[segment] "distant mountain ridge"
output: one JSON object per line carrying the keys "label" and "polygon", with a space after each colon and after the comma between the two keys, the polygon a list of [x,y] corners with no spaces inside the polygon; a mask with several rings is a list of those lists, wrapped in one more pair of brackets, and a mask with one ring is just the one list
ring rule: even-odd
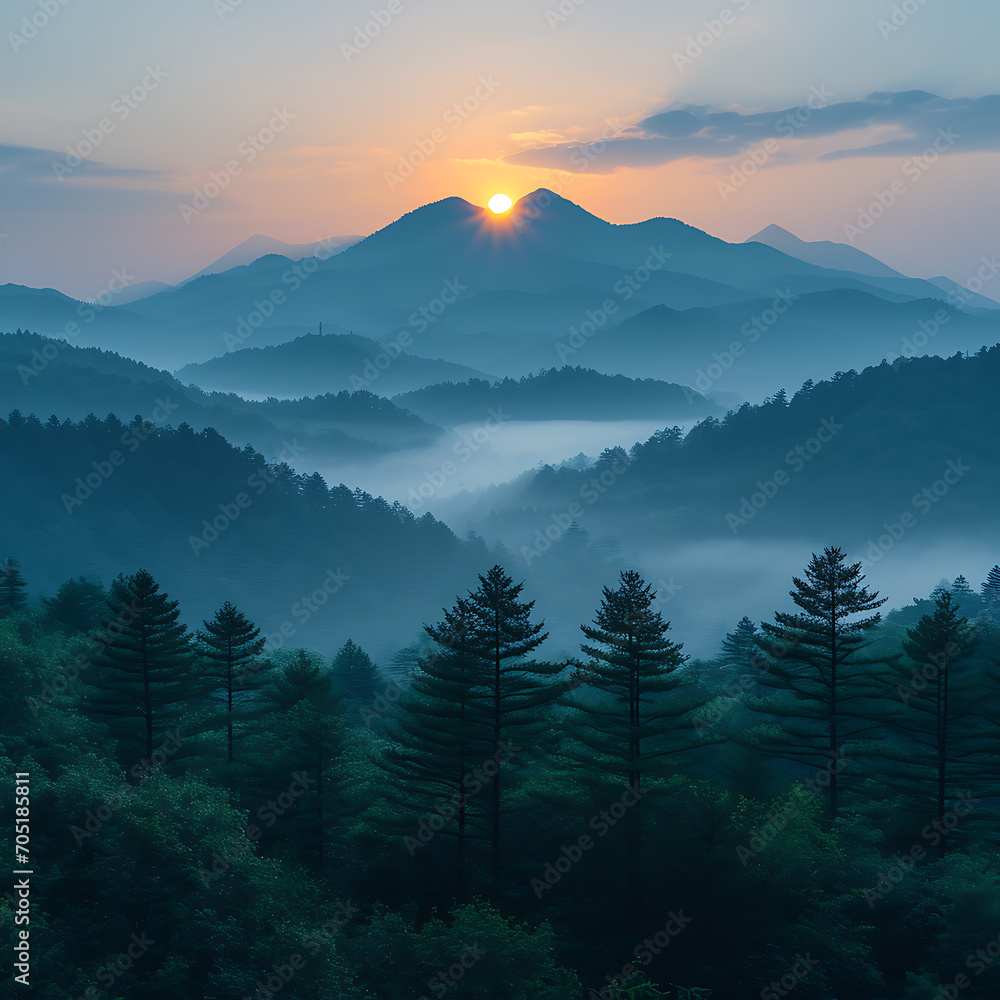
{"label": "distant mountain ridge", "polygon": [[213,262],[178,284],[182,285],[207,275],[221,273],[232,268],[251,264],[262,257],[273,254],[296,261],[322,253],[328,255],[339,252],[360,241],[363,237],[355,235],[334,237],[303,244],[291,244],[265,235],[257,234],[245,240]]}
{"label": "distant mountain ridge", "polygon": [[[902,273],[894,270],[876,258],[850,245],[827,241],[806,242],[778,225],[771,224],[744,242],[757,242],[770,246],[798,259],[823,267],[837,269],[880,278],[900,278],[908,280]],[[926,280],[955,298],[948,298],[953,303],[966,303],[977,308],[1000,309],[1000,302],[972,292],[946,277],[937,277]]]}
{"label": "distant mountain ridge", "polygon": [[207,390],[236,393],[251,397],[274,396],[296,398],[333,392],[367,390],[386,396],[408,391],[448,379],[463,381],[470,378],[491,378],[480,371],[440,360],[429,359],[405,352],[396,344],[387,346],[361,336],[346,334],[308,334],[276,346],[243,348],[202,363],[187,365],[176,372],[178,378]]}
{"label": "distant mountain ridge", "polygon": [[637,380],[567,366],[514,380],[509,378],[491,384],[482,380],[439,384],[393,397],[393,402],[433,423],[448,427],[481,419],[492,409],[504,408],[510,419],[531,421],[546,420],[592,420],[603,421],[652,419],[685,422],[714,414],[722,416],[723,409],[688,387],[649,379]]}
{"label": "distant mountain ridge", "polygon": [[[714,363],[713,354],[727,351],[744,323],[751,321],[780,293],[805,301],[809,296],[832,295],[847,325],[835,336],[850,340],[860,353],[847,359],[852,365],[876,363],[949,297],[936,283],[900,275],[857,253],[834,261],[846,269],[822,266],[759,242],[730,244],[675,219],[655,218],[629,225],[612,225],[549,190],[541,189],[519,200],[507,215],[497,216],[456,197],[423,206],[336,254],[295,260],[272,254],[131,303],[105,308],[81,322],[79,304],[63,296],[10,286],[0,287],[0,314],[10,325],[61,336],[75,322],[78,343],[104,347],[171,370],[211,361],[235,342],[261,348],[291,341],[318,329],[391,342],[405,331],[412,339],[406,352],[472,369],[463,376],[436,375],[431,381],[462,380],[488,373],[508,377],[564,363],[672,382],[691,382],[672,346],[695,321],[713,329],[698,369]],[[796,309],[781,321],[782,337],[794,337],[797,355],[806,359],[814,348],[829,356],[829,325],[817,326],[823,316]],[[626,325],[654,308],[675,319],[663,326],[655,345],[656,366],[641,371],[644,358],[632,349]],[[730,368],[724,390],[751,393],[760,385],[762,351],[755,350],[748,360]],[[394,384],[387,374],[372,389],[389,395],[423,386]],[[951,350],[960,322],[926,349]],[[597,338],[618,342],[618,350],[597,349],[601,364],[589,360]],[[588,354],[567,355],[561,346],[582,336],[587,343],[571,348]],[[280,394],[289,390],[258,385],[253,394]],[[980,345],[999,338],[980,330],[972,342]],[[809,375],[821,378],[829,369],[818,362]],[[899,331],[889,338],[879,333],[889,324]]]}
{"label": "distant mountain ridge", "polygon": [[292,401],[271,400],[251,401],[234,394],[208,392],[182,383],[169,373],[99,349],[65,346],[53,357],[45,350],[52,342],[35,334],[0,334],[0,399],[3,414],[15,408],[44,420],[52,414],[60,421],[85,419],[90,413],[103,417],[111,411],[126,421],[137,415],[146,418],[158,408],[167,411],[168,422],[176,427],[184,422],[199,432],[211,427],[241,446],[248,443],[269,457],[281,451],[287,442],[295,439],[314,460],[371,459],[409,448],[426,447],[442,437],[443,431],[381,397],[365,391],[340,391]]}

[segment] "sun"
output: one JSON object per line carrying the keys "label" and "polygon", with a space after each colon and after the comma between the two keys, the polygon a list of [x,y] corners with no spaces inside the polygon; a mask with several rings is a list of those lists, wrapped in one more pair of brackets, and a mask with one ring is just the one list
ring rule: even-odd
{"label": "sun", "polygon": [[501,193],[496,193],[488,201],[488,208],[495,214],[502,214],[510,210],[513,204],[512,200],[508,195]]}

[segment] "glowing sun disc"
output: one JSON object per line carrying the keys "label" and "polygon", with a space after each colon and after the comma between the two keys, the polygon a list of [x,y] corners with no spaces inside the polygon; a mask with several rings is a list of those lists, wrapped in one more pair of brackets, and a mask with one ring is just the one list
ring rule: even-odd
{"label": "glowing sun disc", "polygon": [[499,193],[494,195],[489,199],[488,204],[489,209],[495,214],[501,214],[510,210],[513,204],[511,198],[505,194]]}

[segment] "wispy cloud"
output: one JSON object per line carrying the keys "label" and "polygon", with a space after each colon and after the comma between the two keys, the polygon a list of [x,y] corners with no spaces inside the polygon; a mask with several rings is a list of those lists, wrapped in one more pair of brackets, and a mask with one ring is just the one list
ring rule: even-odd
{"label": "wispy cloud", "polygon": [[[842,146],[820,153],[803,151],[801,157],[828,160],[845,158],[918,155],[937,137],[939,129],[948,129],[962,137],[957,149],[968,152],[1000,150],[1000,94],[973,98],[943,98],[920,90],[901,92],[876,92],[861,100],[824,104],[811,97],[810,103],[775,111],[715,110],[708,106],[677,104],[640,121],[614,138],[597,140],[571,139],[572,130],[556,133],[547,129],[521,135],[536,138],[538,145],[506,156],[506,163],[605,174],[622,167],[650,167],[684,159],[727,159],[766,139],[841,139]],[[804,118],[807,122],[800,127],[792,124]]]}
{"label": "wispy cloud", "polygon": [[[61,179],[53,165],[67,163],[67,150],[59,151],[0,143],[0,174],[6,184],[15,181],[51,181],[59,183]],[[91,178],[127,178],[152,181],[166,180],[168,175],[158,170],[115,167],[100,161],[81,158],[79,165],[73,168],[74,179]]]}

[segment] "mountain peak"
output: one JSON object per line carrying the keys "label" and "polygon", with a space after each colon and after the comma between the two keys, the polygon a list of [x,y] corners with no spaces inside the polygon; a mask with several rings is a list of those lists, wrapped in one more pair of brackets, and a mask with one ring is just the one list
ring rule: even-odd
{"label": "mountain peak", "polygon": [[518,199],[510,213],[530,222],[554,225],[563,233],[574,230],[580,235],[613,228],[612,224],[585,210],[575,203],[546,188],[540,188]]}
{"label": "mountain peak", "polygon": [[770,239],[782,239],[802,242],[799,237],[782,227],[775,224],[770,224],[757,233],[747,238],[744,242],[748,243],[755,242],[765,243],[770,245]]}

